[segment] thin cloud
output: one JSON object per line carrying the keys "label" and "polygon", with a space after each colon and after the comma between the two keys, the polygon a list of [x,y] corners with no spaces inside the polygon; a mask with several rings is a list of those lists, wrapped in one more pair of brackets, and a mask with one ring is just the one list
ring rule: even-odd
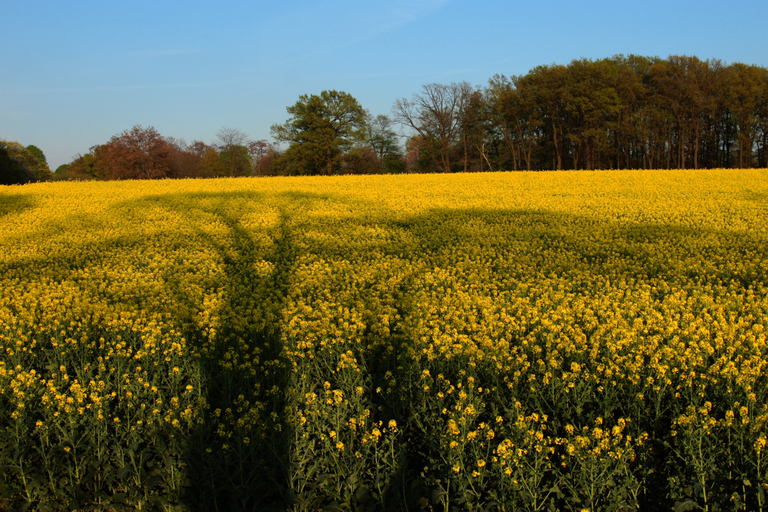
{"label": "thin cloud", "polygon": [[402,2],[390,8],[389,13],[390,20],[382,24],[381,28],[385,31],[389,31],[397,29],[426,17],[443,8],[450,0],[423,0],[419,1]]}
{"label": "thin cloud", "polygon": [[[349,48],[357,46],[414,23],[435,13],[448,4],[450,0],[395,0],[384,6],[370,6],[365,4],[361,7],[351,8],[345,17],[334,21],[339,24],[336,37],[326,38],[324,44],[317,43],[312,51],[303,51],[299,54],[282,59],[284,64],[308,60]],[[346,27],[357,27],[350,31],[342,30]]]}

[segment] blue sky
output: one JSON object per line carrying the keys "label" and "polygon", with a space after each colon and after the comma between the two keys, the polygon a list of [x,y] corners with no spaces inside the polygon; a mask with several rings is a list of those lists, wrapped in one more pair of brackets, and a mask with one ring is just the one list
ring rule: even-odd
{"label": "blue sky", "polygon": [[0,39],[0,138],[40,146],[53,168],[134,125],[154,126],[162,135],[213,142],[220,127],[238,128],[253,138],[269,138],[269,127],[286,119],[285,107],[294,103],[299,95],[334,88],[352,93],[372,114],[389,113],[395,100],[416,93],[423,84],[465,81],[483,86],[493,74],[523,74],[538,64],[566,63],[577,58],[601,58],[621,53],[657,56],[688,55],[768,66],[768,39],[766,33],[768,1],[646,0],[639,2],[604,1],[398,0],[362,2],[358,0],[215,2],[202,1],[0,0],[3,23]]}

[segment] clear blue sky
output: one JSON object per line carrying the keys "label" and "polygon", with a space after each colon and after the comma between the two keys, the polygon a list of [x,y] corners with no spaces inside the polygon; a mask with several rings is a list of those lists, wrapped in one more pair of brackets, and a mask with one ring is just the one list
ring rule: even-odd
{"label": "clear blue sky", "polygon": [[328,0],[211,2],[207,1],[0,0],[0,138],[41,146],[53,168],[135,124],[155,126],[162,135],[213,142],[220,127],[238,128],[253,138],[269,138],[269,127],[286,119],[285,107],[294,103],[299,95],[334,88],[352,93],[372,114],[389,113],[396,98],[412,96],[425,83],[464,81],[483,86],[493,74],[522,74],[538,64],[566,63],[577,58],[600,58],[622,53],[656,56],[687,55],[768,66],[768,0],[713,1],[709,0],[580,1],[552,0],[546,1],[396,0],[376,1]]}

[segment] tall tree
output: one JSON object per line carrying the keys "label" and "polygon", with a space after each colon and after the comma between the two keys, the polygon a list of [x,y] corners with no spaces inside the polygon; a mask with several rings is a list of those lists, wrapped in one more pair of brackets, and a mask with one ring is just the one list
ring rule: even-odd
{"label": "tall tree", "polygon": [[577,60],[568,65],[568,77],[566,85],[567,99],[565,110],[568,117],[567,131],[568,135],[570,167],[591,169],[600,167],[613,144],[609,134],[615,131],[619,113],[622,107],[620,99],[615,87],[615,78],[610,61],[597,61]]}
{"label": "tall tree", "polygon": [[232,177],[237,176],[245,176],[253,174],[253,162],[248,145],[250,142],[248,136],[243,132],[237,129],[224,127],[217,132],[217,137],[219,141],[218,148],[218,160],[215,175]]}
{"label": "tall tree", "polygon": [[172,175],[171,156],[175,148],[161,137],[159,133],[152,127],[137,126],[112,137],[107,143],[91,148],[95,158],[95,166],[102,178],[113,179],[152,179],[168,177]]}
{"label": "tall tree", "polygon": [[225,147],[220,150],[218,155],[219,159],[219,163],[220,175],[232,177],[239,176],[247,176],[252,174],[253,170],[253,164],[247,146],[238,144]]}
{"label": "tall tree", "polygon": [[492,166],[487,156],[486,139],[488,128],[488,105],[485,97],[480,90],[473,90],[468,95],[462,109],[460,123],[460,131],[463,172],[476,171],[482,171],[486,167],[492,170]]}
{"label": "tall tree", "polygon": [[760,100],[757,106],[758,128],[758,133],[756,140],[757,166],[763,168],[768,167],[768,69],[762,68],[763,84],[760,94]]}
{"label": "tall tree", "polygon": [[220,143],[220,146],[224,148],[229,148],[235,146],[246,146],[248,143],[248,136],[240,130],[228,127],[222,127],[217,133],[217,137]]}
{"label": "tall tree", "polygon": [[393,122],[388,116],[380,114],[374,117],[367,115],[366,126],[366,141],[376,157],[381,163],[381,170],[392,172],[402,172],[405,168],[405,163],[398,139],[398,135],[393,128]]}
{"label": "tall tree", "polygon": [[496,160],[496,167],[503,169],[534,169],[534,152],[540,142],[541,134],[541,123],[539,117],[535,115],[535,106],[528,90],[517,87],[518,77],[508,78],[502,75],[496,75],[490,79],[486,91],[489,113],[489,131],[492,137],[490,142],[494,149]]}
{"label": "tall tree", "polygon": [[677,152],[673,157],[676,167],[684,168],[689,166],[695,168],[700,167],[700,154],[705,116],[710,115],[714,106],[708,91],[708,80],[711,76],[709,64],[694,57],[673,56],[668,59],[657,63],[649,70],[657,100],[657,105],[669,112],[674,123],[674,130],[670,142]]}
{"label": "tall tree", "polygon": [[356,142],[364,141],[365,136],[366,112],[355,98],[349,93],[333,90],[326,90],[317,95],[302,95],[296,103],[286,109],[291,116],[285,123],[272,126],[272,133],[276,140],[290,143],[289,147],[281,158],[283,170],[289,174],[332,174],[340,170],[341,155]]}
{"label": "tall tree", "polygon": [[761,103],[765,101],[765,91],[768,87],[768,70],[754,66],[748,66],[744,64],[734,64],[723,70],[723,102],[725,107],[730,115],[736,134],[738,167],[747,167],[753,165],[753,151],[760,126],[760,111]]}
{"label": "tall tree", "polygon": [[392,129],[393,123],[388,116],[379,114],[375,117],[367,116],[366,121],[366,141],[370,146],[378,158],[383,160],[387,155],[399,153],[400,149],[398,143],[398,134]]}
{"label": "tall tree", "polygon": [[397,100],[394,106],[394,116],[397,121],[413,130],[419,135],[421,144],[430,144],[438,158],[440,169],[444,172],[451,172],[454,161],[453,154],[460,135],[462,116],[466,105],[469,100],[472,89],[467,82],[446,85],[434,83],[422,86],[422,91],[411,99],[403,98]]}
{"label": "tall tree", "polygon": [[518,79],[517,84],[518,88],[525,91],[534,107],[533,117],[541,124],[542,135],[540,151],[542,157],[539,168],[546,168],[563,169],[568,160],[568,140],[567,136],[569,92],[567,88],[568,80],[568,70],[566,66],[538,66],[526,75]]}

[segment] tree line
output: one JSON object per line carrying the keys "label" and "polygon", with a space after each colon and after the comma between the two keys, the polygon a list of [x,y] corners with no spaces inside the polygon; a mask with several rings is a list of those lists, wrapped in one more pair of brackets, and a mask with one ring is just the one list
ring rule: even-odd
{"label": "tree line", "polygon": [[246,135],[235,129],[223,129],[219,131],[217,141],[211,145],[198,140],[188,144],[181,140],[162,136],[154,127],[135,126],[115,136],[105,143],[92,147],[88,153],[77,157],[71,163],[60,166],[54,173],[63,179],[148,179],[171,178],[244,176],[254,174],[258,169],[258,163],[268,156],[271,146],[264,141],[249,141]]}
{"label": "tree line", "polygon": [[287,111],[289,119],[271,127],[274,141],[252,140],[238,130],[222,128],[215,143],[187,142],[161,135],[153,128],[136,126],[117,135],[50,173],[41,150],[31,151],[17,143],[0,143],[0,177],[3,183],[58,179],[115,179],[402,172],[442,172],[502,170],[768,167],[768,68],[678,55],[666,59],[629,55],[596,60],[580,59],[565,65],[542,65],[520,76],[494,75],[483,88],[465,83],[427,84],[411,97],[397,99],[390,115],[371,115],[350,93],[332,90],[301,96]]}
{"label": "tree line", "polygon": [[371,116],[350,93],[328,90],[316,95],[302,95],[295,104],[286,108],[290,118],[283,123],[272,126],[272,134],[276,142],[289,144],[283,151],[274,143],[266,140],[250,140],[246,134],[236,129],[224,128],[218,132],[216,141],[210,144],[199,141],[187,142],[163,136],[153,127],[136,126],[112,137],[107,143],[92,147],[89,152],[58,168],[54,174],[61,179],[139,179],[201,177],[225,177],[263,175],[299,175],[357,173],[402,172],[407,169],[393,121],[386,115]]}
{"label": "tree line", "polygon": [[739,63],[724,65],[719,61],[677,56],[666,59],[637,56],[617,56],[599,60],[576,60],[567,65],[540,66],[521,76],[495,75],[484,88],[473,88],[467,83],[426,85],[413,98],[397,100],[394,110],[396,119],[416,132],[407,142],[409,157],[417,162],[414,167],[453,171],[569,169],[610,169],[768,167],[768,69]]}

